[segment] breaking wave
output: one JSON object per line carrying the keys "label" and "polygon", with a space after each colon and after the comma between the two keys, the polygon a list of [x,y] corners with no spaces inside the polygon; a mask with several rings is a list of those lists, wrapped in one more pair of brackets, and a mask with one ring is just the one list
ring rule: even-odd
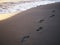
{"label": "breaking wave", "polygon": [[8,3],[0,4],[0,14],[12,13],[17,12],[25,11],[25,10],[36,7],[41,5],[52,4],[50,3],[55,3],[55,1],[36,1],[34,2],[30,1],[32,2],[28,2],[22,3],[23,2],[19,3],[18,2],[12,3]]}

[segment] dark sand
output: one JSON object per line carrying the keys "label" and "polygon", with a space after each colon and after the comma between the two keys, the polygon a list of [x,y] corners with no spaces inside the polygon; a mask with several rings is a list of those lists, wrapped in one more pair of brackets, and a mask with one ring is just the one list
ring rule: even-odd
{"label": "dark sand", "polygon": [[[18,14],[10,18],[0,22],[0,45],[59,45],[60,41],[59,43],[60,39],[59,40],[60,36],[60,3],[55,3],[53,4],[46,5],[42,6],[39,6],[35,8],[33,8]],[[36,30],[39,29],[38,31]]]}

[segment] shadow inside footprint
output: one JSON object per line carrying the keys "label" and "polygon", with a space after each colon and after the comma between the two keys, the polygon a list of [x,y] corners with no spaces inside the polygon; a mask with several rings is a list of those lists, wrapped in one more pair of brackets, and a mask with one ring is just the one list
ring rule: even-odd
{"label": "shadow inside footprint", "polygon": [[56,15],[52,15],[49,17],[54,17]]}
{"label": "shadow inside footprint", "polygon": [[24,36],[21,41],[22,43],[27,40],[30,36],[28,35],[29,36]]}
{"label": "shadow inside footprint", "polygon": [[43,19],[38,22],[41,23],[45,20]]}
{"label": "shadow inside footprint", "polygon": [[56,10],[52,10],[53,14],[55,11]]}
{"label": "shadow inside footprint", "polygon": [[43,27],[39,27],[36,31],[41,31],[39,30],[43,29]]}

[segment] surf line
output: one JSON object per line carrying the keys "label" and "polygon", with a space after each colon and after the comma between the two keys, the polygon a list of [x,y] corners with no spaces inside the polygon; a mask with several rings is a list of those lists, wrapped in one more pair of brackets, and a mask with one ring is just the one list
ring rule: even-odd
{"label": "surf line", "polygon": [[[23,3],[16,4],[18,3],[10,4],[10,6],[6,4],[8,8],[5,7],[3,8],[0,7],[0,14],[5,14],[10,13],[21,12],[35,7],[42,5],[51,4],[49,3],[54,3],[54,1],[50,2],[52,1],[37,1],[33,2],[29,2]],[[14,6],[11,6],[12,5]],[[5,9],[4,10],[4,8],[5,8]]]}

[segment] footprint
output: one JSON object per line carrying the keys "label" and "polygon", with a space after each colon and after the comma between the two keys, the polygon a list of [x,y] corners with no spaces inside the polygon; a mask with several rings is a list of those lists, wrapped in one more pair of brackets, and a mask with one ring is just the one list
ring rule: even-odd
{"label": "footprint", "polygon": [[28,35],[26,36],[24,36],[21,41],[22,43],[27,40],[30,36]]}
{"label": "footprint", "polygon": [[53,14],[55,11],[56,10],[52,10]]}
{"label": "footprint", "polygon": [[38,22],[41,23],[45,20],[43,19],[42,19]]}
{"label": "footprint", "polygon": [[43,29],[43,27],[39,27],[39,29]]}
{"label": "footprint", "polygon": [[39,27],[36,31],[41,31],[39,30],[43,29],[43,27]]}
{"label": "footprint", "polygon": [[54,17],[56,15],[52,15],[49,17]]}

